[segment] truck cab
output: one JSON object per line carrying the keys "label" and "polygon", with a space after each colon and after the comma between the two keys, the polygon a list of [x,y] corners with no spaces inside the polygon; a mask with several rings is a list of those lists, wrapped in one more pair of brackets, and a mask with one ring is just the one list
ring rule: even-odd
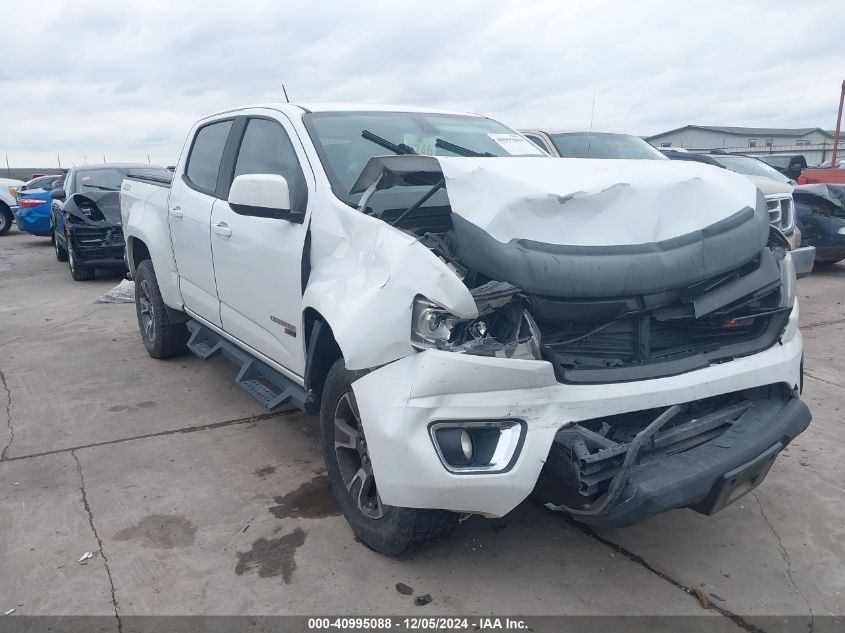
{"label": "truck cab", "polygon": [[777,454],[811,422],[800,396],[802,348],[792,260],[784,235],[770,228],[766,200],[749,180],[726,170],[670,161],[553,159],[512,129],[486,116],[415,108],[364,105],[270,104],[229,110],[203,118],[190,131],[172,180],[130,174],[122,183],[120,198],[128,265],[136,283],[136,308],[142,341],[152,357],[164,359],[189,350],[205,359],[221,352],[241,366],[237,383],[270,408],[289,401],[318,416],[327,473],[340,507],[358,538],[383,554],[400,555],[452,532],[462,513],[501,517],[533,493],[550,506],[591,525],[625,526],[675,507],[713,514],[761,483]]}

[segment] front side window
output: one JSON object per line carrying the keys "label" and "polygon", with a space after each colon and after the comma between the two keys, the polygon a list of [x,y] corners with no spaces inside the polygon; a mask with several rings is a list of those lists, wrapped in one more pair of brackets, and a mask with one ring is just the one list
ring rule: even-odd
{"label": "front side window", "polygon": [[307,201],[307,185],[297,155],[286,132],[279,123],[265,119],[249,119],[241,143],[234,171],[233,178],[245,174],[277,174],[285,177],[289,187],[292,211],[304,213]]}
{"label": "front side window", "polygon": [[213,195],[216,187],[217,179],[224,148],[232,125],[232,120],[227,120],[206,125],[199,129],[195,137],[190,153],[186,170],[186,176],[190,184],[203,192]]}

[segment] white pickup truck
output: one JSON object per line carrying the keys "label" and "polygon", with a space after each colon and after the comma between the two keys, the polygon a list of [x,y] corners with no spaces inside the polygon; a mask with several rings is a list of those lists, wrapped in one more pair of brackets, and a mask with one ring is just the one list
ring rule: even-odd
{"label": "white pickup truck", "polygon": [[360,540],[379,552],[395,556],[452,532],[461,514],[504,515],[530,495],[590,525],[627,526],[674,507],[712,514],[761,483],[778,453],[810,423],[811,413],[801,400],[802,348],[792,262],[784,235],[770,227],[765,199],[746,177],[691,162],[551,159],[513,130],[485,116],[380,106],[274,104],[228,110],[203,118],[191,129],[171,183],[129,176],[122,184],[121,202],[127,261],[136,282],[137,315],[144,344],[154,358],[168,358],[189,349],[205,359],[219,350],[241,365],[237,383],[270,408],[288,402],[319,415],[328,477],[341,509]]}

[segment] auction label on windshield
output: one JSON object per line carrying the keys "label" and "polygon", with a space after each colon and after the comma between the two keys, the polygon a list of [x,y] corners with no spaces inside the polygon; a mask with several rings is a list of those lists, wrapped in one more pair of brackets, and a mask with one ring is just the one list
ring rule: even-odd
{"label": "auction label on windshield", "polygon": [[487,133],[489,137],[511,155],[543,155],[539,149],[528,140],[515,133]]}

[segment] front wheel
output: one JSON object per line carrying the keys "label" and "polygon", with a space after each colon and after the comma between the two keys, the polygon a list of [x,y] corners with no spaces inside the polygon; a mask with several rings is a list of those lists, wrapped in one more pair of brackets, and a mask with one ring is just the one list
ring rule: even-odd
{"label": "front wheel", "polygon": [[174,323],[171,319],[159,289],[153,265],[150,260],[145,260],[137,266],[134,279],[135,283],[135,291],[136,313],[143,342],[149,354],[154,358],[163,359],[179,355],[186,352],[188,333],[184,323]]}
{"label": "front wheel", "polygon": [[89,281],[94,279],[95,275],[95,271],[94,267],[82,265],[78,262],[73,250],[73,246],[70,242],[70,238],[68,238],[68,246],[66,250],[71,277],[76,281]]}
{"label": "front wheel", "polygon": [[14,220],[14,217],[10,209],[4,205],[0,205],[0,235],[5,235],[10,231],[12,224]]}
{"label": "front wheel", "polygon": [[322,445],[329,480],[334,494],[344,515],[357,537],[366,545],[377,552],[390,556],[398,556],[445,537],[455,529],[459,514],[450,511],[396,507],[383,504],[380,498],[363,427],[351,383],[362,376],[364,372],[346,370],[343,359],[338,359],[330,369],[323,392],[320,415]]}

